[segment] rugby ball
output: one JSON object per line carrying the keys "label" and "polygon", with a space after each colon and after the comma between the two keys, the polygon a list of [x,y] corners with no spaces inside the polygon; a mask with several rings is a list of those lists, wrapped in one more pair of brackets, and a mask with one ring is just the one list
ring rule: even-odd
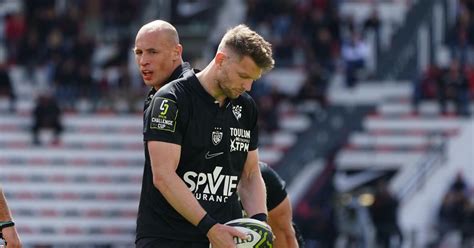
{"label": "rugby ball", "polygon": [[246,240],[241,239],[237,237],[233,237],[237,248],[273,248],[273,235],[267,224],[258,220],[249,218],[240,218],[238,219],[232,220],[224,224],[234,227],[240,231],[246,233],[250,237]]}

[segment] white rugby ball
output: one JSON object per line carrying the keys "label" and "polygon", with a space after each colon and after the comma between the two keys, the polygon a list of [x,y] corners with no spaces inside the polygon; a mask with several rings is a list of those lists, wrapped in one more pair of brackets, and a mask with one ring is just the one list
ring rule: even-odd
{"label": "white rugby ball", "polygon": [[233,237],[237,248],[273,248],[273,235],[267,224],[258,220],[253,219],[249,218],[240,218],[224,223],[227,225],[232,226],[242,232],[247,234],[249,238],[246,240],[241,239],[237,237]]}

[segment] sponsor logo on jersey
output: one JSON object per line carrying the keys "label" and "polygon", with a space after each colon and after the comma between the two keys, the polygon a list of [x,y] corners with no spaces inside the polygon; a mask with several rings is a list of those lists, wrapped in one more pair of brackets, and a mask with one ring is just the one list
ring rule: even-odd
{"label": "sponsor logo on jersey", "polygon": [[222,155],[224,152],[212,153],[212,154],[208,151],[205,155],[205,159],[211,159],[218,156]]}
{"label": "sponsor logo on jersey", "polygon": [[194,195],[197,200],[205,201],[218,202],[226,202],[231,195],[236,191],[238,182],[238,176],[226,175],[222,174],[223,167],[217,165],[212,173],[198,173],[193,171],[189,171],[184,174],[183,179],[189,189]]}
{"label": "sponsor logo on jersey", "polygon": [[168,131],[173,132],[175,131],[177,114],[178,112],[177,106],[175,101],[161,97],[157,97],[152,100],[152,112],[151,116],[150,129],[154,129]]}
{"label": "sponsor logo on jersey", "polygon": [[231,138],[230,143],[231,141],[230,147],[230,151],[233,152],[235,151],[248,152],[249,148],[250,140],[251,136],[251,132],[252,131],[239,128],[230,128],[230,134]]}
{"label": "sponsor logo on jersey", "polygon": [[241,118],[242,114],[241,115],[242,110],[242,106],[238,105],[234,105],[232,108],[233,113],[236,119],[239,120]]}

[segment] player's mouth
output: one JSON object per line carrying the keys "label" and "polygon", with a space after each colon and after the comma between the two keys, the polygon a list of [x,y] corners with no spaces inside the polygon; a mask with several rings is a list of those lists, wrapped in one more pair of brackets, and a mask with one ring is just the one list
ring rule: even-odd
{"label": "player's mouth", "polygon": [[153,73],[152,71],[148,70],[143,70],[141,71],[143,79],[146,81],[147,81],[151,80]]}

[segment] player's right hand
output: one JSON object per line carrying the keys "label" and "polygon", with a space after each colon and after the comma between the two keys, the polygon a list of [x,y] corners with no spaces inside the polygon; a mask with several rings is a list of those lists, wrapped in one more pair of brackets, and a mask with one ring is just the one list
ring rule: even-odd
{"label": "player's right hand", "polygon": [[6,242],[6,248],[21,248],[22,246],[20,240],[16,231],[15,227],[7,227],[2,229],[2,234],[3,238]]}
{"label": "player's right hand", "polygon": [[214,225],[209,231],[207,235],[211,244],[212,248],[235,248],[236,246],[233,237],[238,237],[242,239],[247,239],[247,234],[244,233],[240,231],[233,227],[221,224],[217,223],[219,224]]}

